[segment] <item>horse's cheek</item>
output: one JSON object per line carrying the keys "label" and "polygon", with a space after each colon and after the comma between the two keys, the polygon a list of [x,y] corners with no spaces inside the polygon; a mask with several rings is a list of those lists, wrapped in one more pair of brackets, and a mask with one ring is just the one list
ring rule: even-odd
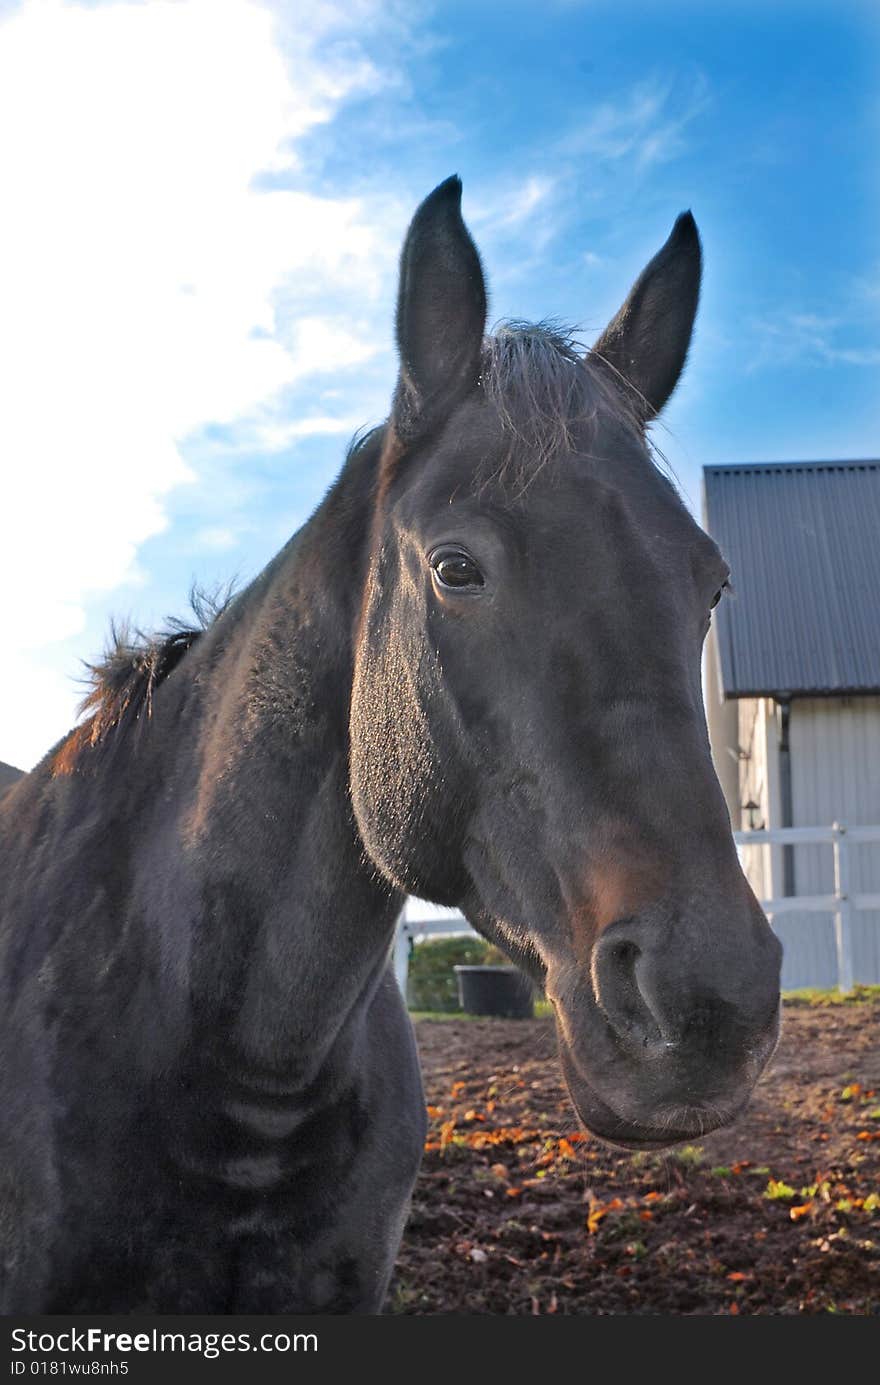
{"label": "horse's cheek", "polygon": [[451,763],[455,761],[454,747],[440,745],[443,718],[423,668],[423,651],[415,647],[407,649],[400,640],[363,642],[356,663],[350,718],[350,782],[353,807],[361,836],[370,858],[397,887],[405,891],[437,898],[457,890],[455,837],[448,800],[453,794]]}
{"label": "horse's cheek", "polygon": [[353,689],[350,722],[350,765],[352,800],[357,821],[365,845],[374,862],[402,887],[401,875],[406,869],[406,844],[412,833],[412,821],[417,811],[419,771],[426,757],[410,724],[405,672],[395,651],[385,648],[376,653],[368,649],[359,657]]}

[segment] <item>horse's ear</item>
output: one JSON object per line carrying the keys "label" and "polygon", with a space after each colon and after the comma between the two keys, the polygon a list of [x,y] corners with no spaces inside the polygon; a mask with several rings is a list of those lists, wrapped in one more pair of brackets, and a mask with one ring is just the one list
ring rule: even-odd
{"label": "horse's ear", "polygon": [[461,217],[461,180],[455,175],[438,186],[419,206],[409,227],[401,255],[396,324],[400,363],[400,377],[395,399],[394,420],[398,433],[405,437],[417,433],[447,412],[478,380],[487,308],[486,288],[479,255]]}
{"label": "horse's ear", "polygon": [[679,215],[668,240],[639,276],[623,306],[591,349],[593,358],[607,369],[618,382],[633,387],[627,393],[645,423],[659,413],[673,391],[683,369],[691,337],[699,296],[702,260],[699,233],[690,211]]}

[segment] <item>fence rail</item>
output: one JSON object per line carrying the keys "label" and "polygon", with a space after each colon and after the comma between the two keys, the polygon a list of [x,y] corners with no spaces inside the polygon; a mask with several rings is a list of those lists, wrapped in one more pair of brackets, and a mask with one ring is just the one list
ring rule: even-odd
{"label": "fence rail", "polygon": [[854,967],[852,933],[852,913],[857,910],[880,910],[880,893],[851,893],[850,847],[865,844],[880,844],[880,826],[851,826],[836,821],[831,826],[764,829],[734,832],[736,846],[767,845],[830,845],[832,849],[834,889],[831,894],[808,896],[797,895],[761,900],[761,906],[771,919],[778,914],[797,912],[818,912],[833,914],[834,922],[838,989],[848,991],[854,986]]}
{"label": "fence rail", "polygon": [[[761,905],[768,917],[797,912],[819,912],[833,915],[834,921],[838,988],[844,992],[852,989],[854,982],[852,927],[853,910],[880,910],[880,893],[851,893],[850,846],[880,843],[880,825],[851,827],[836,821],[829,826],[746,830],[733,833],[737,847],[764,845],[831,845],[833,855],[834,891],[825,895],[780,897],[762,900]],[[406,996],[410,952],[415,938],[429,935],[450,936],[475,934],[465,918],[455,911],[426,906],[431,917],[419,917],[420,901],[412,901],[401,915],[394,944],[394,970],[402,992]]]}
{"label": "fence rail", "polygon": [[453,910],[441,910],[435,906],[425,906],[431,910],[431,917],[419,917],[420,901],[412,900],[406,906],[399,919],[394,943],[393,960],[395,975],[402,994],[406,998],[410,954],[415,939],[425,936],[454,936],[461,935],[478,936],[463,915]]}

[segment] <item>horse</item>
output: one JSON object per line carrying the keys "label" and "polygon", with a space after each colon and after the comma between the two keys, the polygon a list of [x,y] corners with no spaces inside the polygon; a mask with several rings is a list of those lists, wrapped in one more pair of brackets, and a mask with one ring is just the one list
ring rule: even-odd
{"label": "horse", "polygon": [[648,431],[679,379],[689,347],[701,280],[701,240],[686,212],[590,351],[558,324],[509,322],[486,335],[487,291],[480,257],[462,217],[460,179],[450,177],[418,206],[402,246],[396,316],[399,372],[386,423],[353,441],[338,478],[309,520],[250,585],[221,606],[148,637],[121,633],[93,672],[86,717],[0,802],[0,1114],[0,1299],[5,1312],[378,1313],[384,1302],[425,1140],[425,1108],[413,1029],[389,964],[396,923],[407,893],[457,908],[544,991],[554,1013],[561,1064],[576,1114],[588,1132],[627,1150],[656,1150],[727,1124],[743,1107],[778,1038],[780,947],[742,873],[711,757],[701,690],[701,647],[730,571],[654,457]]}

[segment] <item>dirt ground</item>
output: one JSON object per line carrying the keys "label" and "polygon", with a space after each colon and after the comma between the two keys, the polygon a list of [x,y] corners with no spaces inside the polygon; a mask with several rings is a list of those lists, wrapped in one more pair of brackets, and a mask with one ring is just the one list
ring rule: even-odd
{"label": "dirt ground", "polygon": [[386,1311],[401,1313],[564,1314],[880,1314],[880,997],[844,1005],[787,1004],[781,1044],[747,1111],[733,1127],[665,1154],[623,1154],[579,1132],[560,1075],[551,1020],[423,1020],[416,1023],[431,1123],[424,1159]]}

